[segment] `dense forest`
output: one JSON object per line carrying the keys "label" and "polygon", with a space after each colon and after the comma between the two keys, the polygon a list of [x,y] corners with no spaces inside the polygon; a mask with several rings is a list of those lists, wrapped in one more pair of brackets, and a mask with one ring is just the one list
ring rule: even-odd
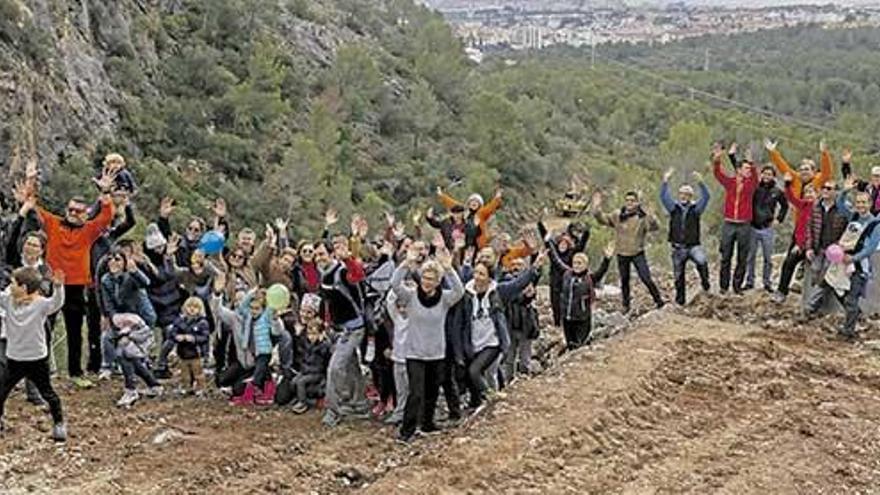
{"label": "dense forest", "polygon": [[[522,54],[502,54],[479,65],[471,64],[441,16],[407,0],[343,0],[323,1],[189,0],[164,3],[162,8],[127,9],[125,30],[112,22],[121,12],[91,1],[92,34],[114,94],[111,104],[119,120],[110,132],[85,131],[47,165],[48,200],[56,202],[68,191],[87,187],[95,159],[111,148],[124,151],[143,185],[138,206],[150,213],[164,194],[176,196],[185,211],[204,212],[211,197],[226,196],[236,222],[254,225],[270,216],[289,215],[299,234],[315,234],[323,210],[332,205],[344,214],[357,209],[376,222],[385,209],[407,216],[431,206],[434,187],[462,182],[450,192],[463,196],[473,190],[489,196],[497,185],[504,186],[508,202],[498,220],[509,225],[535,214],[576,180],[614,195],[632,187],[654,198],[662,170],[671,166],[680,171],[675,180],[685,180],[689,171],[702,170],[709,181],[708,150],[713,140],[737,140],[761,151],[758,144],[765,135],[780,140],[780,149],[793,161],[818,154],[819,139],[826,139],[834,152],[852,146],[858,165],[866,165],[878,149],[878,83],[880,30],[837,31],[811,27],[685,41],[660,47],[632,46],[602,48],[595,68],[584,53],[571,49]],[[61,78],[51,38],[22,0],[0,0],[0,70],[4,46],[35,73]],[[24,126],[11,125],[6,136],[13,142],[27,142]],[[738,101],[739,106],[706,96],[705,92]],[[714,62],[704,71],[705,48]],[[713,207],[710,222],[719,222],[720,213]]]}

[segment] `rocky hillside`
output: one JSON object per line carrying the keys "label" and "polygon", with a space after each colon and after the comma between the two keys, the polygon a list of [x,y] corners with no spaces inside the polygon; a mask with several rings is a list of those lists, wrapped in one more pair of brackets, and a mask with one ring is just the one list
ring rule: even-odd
{"label": "rocky hillside", "polygon": [[[458,85],[467,69],[461,50],[440,17],[407,1],[324,0],[267,2],[256,0],[0,0],[0,162],[12,174],[4,174],[4,191],[29,159],[37,158],[43,168],[51,201],[84,184],[94,162],[109,148],[124,150],[149,193],[141,199],[149,210],[157,194],[175,194],[185,206],[197,211],[214,194],[232,195],[233,204],[252,198],[250,208],[236,208],[240,217],[251,221],[269,199],[276,212],[279,199],[290,213],[316,213],[332,202],[343,210],[365,203],[378,211],[391,199],[405,200],[415,191],[390,169],[379,170],[383,164],[414,158],[422,140],[418,132],[431,133],[435,126],[415,125],[422,131],[410,132],[411,118],[424,111],[434,120],[451,113],[460,102]],[[386,189],[378,195],[370,194],[378,185]],[[369,184],[357,180],[369,176]]]}

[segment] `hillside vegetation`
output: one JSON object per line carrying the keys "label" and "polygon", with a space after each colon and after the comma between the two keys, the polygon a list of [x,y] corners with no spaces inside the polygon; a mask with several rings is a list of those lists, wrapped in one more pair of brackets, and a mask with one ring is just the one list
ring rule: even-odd
{"label": "hillside vegetation", "polygon": [[[876,105],[867,104],[876,86],[870,48],[880,36],[875,30],[837,31],[809,28],[684,42],[660,48],[636,47],[607,49],[594,69],[580,52],[565,51],[494,58],[480,66],[471,65],[441,17],[406,0],[344,0],[263,2],[255,0],[184,0],[149,3],[0,0],[4,20],[0,22],[0,159],[16,174],[27,157],[37,155],[46,171],[47,199],[54,205],[71,190],[85,188],[95,160],[109,149],[123,149],[143,184],[138,206],[151,214],[162,195],[174,195],[187,211],[202,213],[215,195],[227,196],[236,222],[257,226],[269,216],[289,215],[300,234],[315,234],[323,209],[333,205],[345,214],[356,209],[375,221],[388,208],[407,215],[430,206],[434,187],[465,179],[452,193],[462,196],[473,190],[489,196],[498,183],[505,187],[508,202],[499,219],[509,225],[538,213],[576,177],[584,184],[616,194],[631,187],[653,197],[662,169],[672,165],[681,171],[676,180],[697,169],[708,175],[707,148],[715,138],[755,144],[766,135],[782,140],[780,147],[791,160],[817,155],[818,141],[824,136],[835,151],[851,145],[861,165],[876,148]],[[695,96],[678,85],[656,80],[651,74],[822,124],[824,130]],[[723,64],[701,73],[690,63],[705,45]],[[840,80],[859,90],[836,92]],[[716,207],[709,222],[720,221]],[[833,74],[808,68],[828,67]]]}

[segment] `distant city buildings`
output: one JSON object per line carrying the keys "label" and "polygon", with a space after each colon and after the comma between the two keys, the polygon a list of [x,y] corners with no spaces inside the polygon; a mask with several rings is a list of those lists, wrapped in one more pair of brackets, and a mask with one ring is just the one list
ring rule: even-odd
{"label": "distant city buildings", "polygon": [[680,39],[710,34],[728,34],[809,24],[828,26],[880,26],[880,7],[844,7],[832,5],[804,5],[769,7],[706,7],[688,5],[683,2],[672,3],[662,7],[629,7],[618,1],[590,2],[583,0],[556,1],[514,0],[492,2],[468,0],[435,0],[428,3],[442,12],[469,50],[468,54],[473,60],[482,59],[482,52],[495,49],[538,49],[556,45],[581,46],[600,45],[606,43],[668,43]]}

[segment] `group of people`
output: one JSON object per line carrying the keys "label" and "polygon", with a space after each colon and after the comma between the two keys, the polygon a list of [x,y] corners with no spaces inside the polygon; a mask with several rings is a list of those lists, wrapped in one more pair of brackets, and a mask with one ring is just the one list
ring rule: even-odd
{"label": "group of people", "polygon": [[[589,344],[597,288],[616,257],[625,313],[631,308],[630,271],[633,266],[658,308],[666,303],[651,274],[646,253],[647,233],[659,229],[658,221],[637,192],[626,192],[621,209],[605,213],[601,194],[594,195],[591,208],[597,223],[614,229],[615,241],[604,248],[601,263],[593,271],[586,251],[591,228],[576,220],[561,232],[551,232],[540,219],[535,230],[524,228],[517,239],[489,228],[503,198],[500,190],[487,202],[476,193],[462,203],[438,188],[437,198],[444,211],[417,216],[413,232],[389,213],[381,231],[372,234],[365,218],[354,214],[347,231],[338,230],[339,214],[329,209],[320,239],[292,241],[284,218],[266,224],[261,237],[249,227],[233,233],[224,200],[214,202],[211,218],[191,217],[176,232],[175,201],[164,197],[156,219],[146,226],[141,240],[129,235],[139,220],[133,204],[139,187],[122,156],[110,153],[96,168],[97,201],[71,197],[62,216],[39,206],[39,174],[35,163],[28,166],[25,179],[15,187],[16,211],[3,225],[3,292],[0,298],[0,431],[6,399],[23,378],[28,401],[49,406],[54,421],[53,438],[63,442],[67,437],[61,404],[51,385],[53,328],[60,312],[66,333],[68,375],[77,388],[93,386],[86,374],[103,381],[122,375],[121,407],[134,407],[141,398],[162,396],[172,379],[179,393],[202,396],[208,387],[225,392],[234,406],[279,404],[298,414],[319,407],[328,427],[346,419],[375,417],[397,426],[401,442],[438,430],[434,411],[442,388],[450,423],[482,408],[488,397],[531,369],[532,344],[541,331],[535,302],[542,266],[549,263],[550,300],[554,325],[562,328],[567,351]],[[764,253],[763,286],[781,303],[800,262],[809,261],[805,284],[812,282],[806,316],[820,312],[824,296],[837,295],[847,311],[841,334],[852,338],[859,315],[859,301],[870,276],[870,258],[880,242],[877,214],[880,207],[880,168],[873,168],[870,182],[857,181],[845,153],[843,191],[834,182],[830,155],[823,146],[821,172],[806,159],[795,172],[768,141],[769,156],[786,180],[780,190],[773,165],[758,166],[747,153],[740,161],[734,144],[729,151],[733,173],[724,172],[722,147],[713,149],[714,174],[724,189],[719,290],[740,293],[754,286],[756,251]],[[695,263],[703,290],[710,290],[708,259],[701,240],[701,217],[710,202],[709,190],[699,174],[694,174],[701,195],[684,183],[675,198],[670,191],[671,170],[664,175],[659,201],[670,216],[668,234],[675,276],[675,303],[686,304],[686,263]],[[771,287],[773,232],[791,207],[795,212],[795,228],[777,289]],[[423,236],[422,221],[435,230],[435,235]],[[88,351],[83,370],[83,323]]]}

